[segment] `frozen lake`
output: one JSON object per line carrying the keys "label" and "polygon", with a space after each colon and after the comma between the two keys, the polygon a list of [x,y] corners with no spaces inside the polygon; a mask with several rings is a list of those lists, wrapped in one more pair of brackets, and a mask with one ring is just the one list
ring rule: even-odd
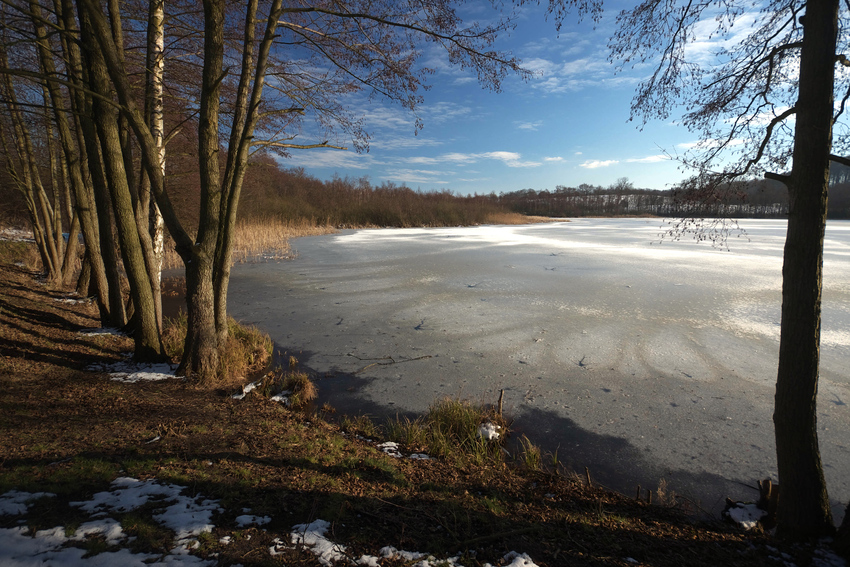
{"label": "frozen lake", "polygon": [[[515,428],[580,472],[586,465],[598,482],[632,495],[637,484],[654,489],[662,477],[674,491],[699,500],[705,508],[716,509],[726,496],[756,499],[755,480],[776,475],[771,415],[778,350],[784,221],[741,220],[748,237],[731,237],[728,252],[690,241],[658,242],[665,227],[661,219],[578,219],[567,223],[463,228],[362,230],[295,240],[298,258],[290,262],[240,265],[233,270],[228,300],[232,316],[268,331],[280,350],[293,353],[306,367],[323,377],[317,381],[324,399],[344,412],[383,415],[424,411],[435,398],[447,395],[494,403],[504,388],[506,410],[517,418]],[[840,516],[850,496],[850,258],[850,222],[831,222],[827,229],[818,431],[830,495]]]}

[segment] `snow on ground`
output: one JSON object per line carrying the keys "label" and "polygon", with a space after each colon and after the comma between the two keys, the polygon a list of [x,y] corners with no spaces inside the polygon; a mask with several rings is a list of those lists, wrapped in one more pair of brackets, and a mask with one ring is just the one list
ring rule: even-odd
{"label": "snow on ground", "polygon": [[[183,495],[187,488],[172,484],[162,484],[154,480],[142,481],[130,478],[118,478],[112,484],[112,490],[95,494],[91,500],[69,503],[90,515],[91,519],[74,528],[60,526],[31,533],[29,528],[22,525],[14,528],[0,529],[0,565],[7,567],[22,567],[48,565],[63,567],[83,567],[116,565],[129,566],[204,566],[215,564],[190,554],[190,550],[196,547],[198,535],[213,530],[212,515],[223,510],[217,502],[198,496]],[[123,546],[130,542],[119,521],[108,515],[112,513],[126,513],[149,503],[156,503],[160,508],[153,516],[154,520],[175,533],[174,547],[168,555],[134,553],[123,547],[116,551],[109,551],[86,557],[90,550],[73,546],[87,539],[100,536],[110,545]],[[0,496],[0,515],[22,516],[19,522],[24,524],[28,506],[36,500],[54,495],[49,494],[12,491]]]}
{"label": "snow on ground", "polygon": [[[330,567],[339,562],[370,567],[379,567],[381,559],[388,558],[394,559],[399,558],[409,562],[414,561],[413,567],[435,567],[439,566],[454,567],[463,567],[459,560],[459,556],[447,558],[437,558],[427,553],[404,551],[388,546],[381,548],[379,552],[381,556],[363,555],[359,558],[355,559],[347,555],[345,546],[331,542],[326,535],[331,526],[327,521],[317,520],[309,524],[299,524],[294,526],[290,537],[292,545],[300,545],[310,548],[321,564]],[[507,567],[538,567],[528,555],[510,551],[504,558]],[[272,555],[279,554],[286,545],[279,540],[275,540],[276,545],[269,549]],[[484,567],[492,567],[490,563],[485,563]]]}
{"label": "snow on ground", "polygon": [[[55,567],[92,567],[118,565],[136,567],[202,567],[216,565],[215,559],[204,559],[190,553],[199,547],[198,535],[214,530],[213,515],[224,511],[218,502],[199,495],[189,496],[187,487],[150,480],[143,481],[122,476],[113,482],[110,490],[95,494],[90,500],[69,503],[89,515],[90,519],[76,527],[58,526],[33,533],[24,525],[0,530],[0,564],[4,567],[24,567],[49,565]],[[331,540],[326,536],[332,524],[322,519],[307,524],[293,526],[288,542],[276,538],[268,553],[273,556],[296,547],[308,548],[322,565],[358,565],[378,567],[382,558],[399,558],[416,562],[412,567],[462,566],[457,557],[439,559],[427,553],[404,551],[389,546],[379,549],[380,556],[365,555],[355,559],[346,554],[346,547]],[[109,515],[129,512],[147,505],[157,506],[152,519],[174,533],[174,546],[167,555],[132,553],[126,546],[132,539],[123,530],[121,523]],[[13,490],[0,496],[0,516],[20,516],[19,524],[25,524],[29,507],[37,500],[56,496],[48,493],[28,493]],[[90,550],[75,545],[100,536],[111,546],[120,546],[119,550],[107,551],[89,556]],[[242,509],[243,514],[235,519],[237,527],[258,526],[271,522],[271,517],[250,515],[250,509]],[[528,555],[511,552],[504,557],[503,564],[509,567],[537,567]],[[226,545],[232,541],[232,536],[223,536],[218,541]]]}
{"label": "snow on ground", "polygon": [[2,228],[0,231],[0,240],[18,241],[27,242],[34,242],[32,231],[12,228]]}
{"label": "snow on ground", "polygon": [[[111,379],[118,382],[131,383],[143,381],[157,381],[175,378],[176,365],[168,363],[146,364],[141,364],[128,360],[110,363],[95,363],[86,368],[90,371],[109,374]],[[113,329],[84,329],[80,332],[86,336],[109,335],[121,334]]]}
{"label": "snow on ground", "polygon": [[486,441],[490,441],[498,439],[500,435],[498,431],[501,427],[491,422],[487,422],[479,425],[477,432],[478,436],[486,440]]}

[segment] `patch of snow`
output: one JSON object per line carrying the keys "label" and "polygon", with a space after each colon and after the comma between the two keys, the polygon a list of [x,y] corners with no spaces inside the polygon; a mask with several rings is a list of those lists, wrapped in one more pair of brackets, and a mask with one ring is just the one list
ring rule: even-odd
{"label": "patch of snow", "polygon": [[32,232],[28,230],[9,228],[0,229],[0,240],[5,240],[25,242],[35,242]]}
{"label": "patch of snow", "polygon": [[210,533],[214,527],[211,521],[213,513],[223,511],[216,501],[205,499],[201,500],[200,496],[196,498],[181,495],[177,497],[177,501],[163,512],[154,516],[155,520],[174,531],[178,542],[183,542],[188,539],[198,536],[202,533]]}
{"label": "patch of snow", "polygon": [[397,458],[401,458],[403,456],[400,452],[398,443],[390,441],[388,441],[377,445],[377,447],[383,452],[393,457]]}
{"label": "patch of snow", "polygon": [[[511,563],[506,563],[506,567],[538,567],[526,553],[521,554],[515,551],[511,551],[503,557],[503,561]],[[485,564],[486,567],[489,564]]]}
{"label": "patch of snow", "polygon": [[239,527],[245,527],[251,525],[263,525],[267,524],[271,522],[271,518],[267,516],[261,516],[251,515],[245,514],[247,515],[240,515],[235,519],[236,523]]}
{"label": "patch of snow", "polygon": [[490,441],[498,439],[500,435],[498,431],[501,427],[491,422],[487,422],[482,424],[478,428],[478,436],[486,440],[486,441]]}
{"label": "patch of snow", "polygon": [[428,557],[428,554],[418,552],[402,551],[390,546],[382,547],[379,552],[383,558],[400,558],[408,562],[415,561]]}
{"label": "patch of snow", "polygon": [[[33,536],[25,526],[0,530],[0,565],[14,567],[49,565],[68,567],[109,567],[116,565],[135,567],[211,567],[215,562],[191,555],[191,551],[199,548],[199,542],[193,538],[212,529],[211,518],[213,513],[223,510],[216,501],[182,495],[186,487],[170,484],[161,484],[154,480],[142,481],[122,476],[114,481],[110,490],[95,494],[91,500],[69,503],[96,518],[80,525],[70,537],[66,536],[66,529],[60,526],[38,531]],[[112,552],[105,552],[86,557],[89,551],[81,548],[64,546],[95,536],[103,536],[109,545],[118,545],[129,540],[118,521],[106,514],[127,512],[152,502],[161,504],[161,512],[153,515],[154,520],[175,532],[175,546],[169,554],[136,554],[125,548]],[[0,504],[15,514],[26,513],[28,502],[35,498],[53,495],[42,493],[33,494],[13,491],[0,496]]]}
{"label": "patch of snow", "polygon": [[812,565],[815,567],[846,567],[847,564],[844,559],[837,555],[830,549],[826,546],[832,542],[828,541],[822,541],[820,546],[815,551],[812,560]]}
{"label": "patch of snow", "polygon": [[63,298],[54,298],[55,303],[56,302],[68,304],[80,304],[87,303],[90,301],[87,299],[79,299],[68,297]]}
{"label": "patch of snow", "polygon": [[756,527],[760,519],[767,515],[766,511],[759,508],[755,504],[738,502],[726,510],[724,510],[722,514],[746,530],[752,529]]}
{"label": "patch of snow", "polygon": [[91,536],[102,535],[108,544],[113,545],[117,544],[127,537],[120,523],[112,518],[104,518],[81,524],[70,539],[74,541],[82,541]]}
{"label": "patch of snow", "polygon": [[330,526],[329,522],[322,520],[317,520],[309,524],[300,524],[293,526],[291,534],[291,542],[294,544],[312,548],[312,552],[316,555],[321,564],[329,567],[336,561],[342,560],[346,558],[345,551],[345,547],[332,542],[325,536]]}
{"label": "patch of snow", "polygon": [[119,330],[114,328],[85,328],[78,331],[81,335],[90,337],[95,336],[127,336]]}
{"label": "patch of snow", "polygon": [[289,390],[285,390],[271,397],[270,400],[283,403],[288,407],[290,404],[289,396],[293,393]]}
{"label": "patch of snow", "polygon": [[107,364],[94,364],[87,367],[88,371],[109,373],[111,380],[127,383],[133,383],[141,381],[157,381],[171,379],[175,378],[175,374],[176,366],[168,363],[150,364],[135,363],[131,361],[125,361]]}
{"label": "patch of snow", "polygon": [[429,460],[430,456],[424,453],[413,453],[408,456],[409,459],[416,460]]}
{"label": "patch of snow", "polygon": [[235,394],[231,396],[234,399],[240,400],[244,399],[246,395],[255,389],[259,385],[262,380],[259,380],[248,384],[242,387],[242,392],[239,394]]}
{"label": "patch of snow", "polygon": [[0,496],[0,516],[5,515],[20,515],[25,514],[28,510],[28,503],[43,497],[55,497],[55,494],[43,492],[32,493],[13,490]]}
{"label": "patch of snow", "polygon": [[278,538],[274,538],[272,543],[275,544],[269,547],[269,552],[272,557],[279,555],[283,553],[282,549],[286,549],[286,544]]}

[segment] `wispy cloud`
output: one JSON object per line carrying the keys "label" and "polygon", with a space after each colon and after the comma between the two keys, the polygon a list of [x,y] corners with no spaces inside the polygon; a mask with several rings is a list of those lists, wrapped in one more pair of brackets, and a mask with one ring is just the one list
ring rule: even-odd
{"label": "wispy cloud", "polygon": [[560,162],[564,161],[564,158],[559,156],[554,156],[552,157],[545,157],[543,158],[544,162],[548,162],[552,163],[553,162]]}
{"label": "wispy cloud", "polygon": [[599,168],[606,167],[619,163],[619,160],[587,160],[579,166],[588,169],[595,169]]}
{"label": "wispy cloud", "polygon": [[539,120],[540,121],[528,122],[514,122],[517,124],[517,128],[524,130],[537,131],[539,127],[543,125],[545,121]]}
{"label": "wispy cloud", "polygon": [[737,15],[733,26],[726,24],[727,31],[718,33],[718,29],[722,23],[713,17],[707,18],[696,24],[692,29],[693,41],[686,46],[685,55],[688,60],[706,65],[715,63],[717,54],[724,49],[730,49],[744,40],[753,32],[757,24],[758,14],[754,12]]}
{"label": "wispy cloud", "polygon": [[636,158],[626,159],[625,161],[629,163],[655,163],[665,161],[672,159],[668,156],[663,154],[658,154],[641,158]]}
{"label": "wispy cloud", "polygon": [[409,169],[389,169],[381,176],[386,178],[395,180],[407,184],[423,183],[444,185],[450,182],[444,178],[447,175],[451,175],[453,172],[431,170]]}
{"label": "wispy cloud", "polygon": [[285,167],[328,168],[340,171],[345,171],[349,169],[367,169],[381,164],[369,155],[358,154],[352,151],[346,151],[322,149],[315,149],[311,150],[296,150],[292,152],[290,158],[281,158],[281,164]]}
{"label": "wispy cloud", "polygon": [[407,135],[403,133],[398,134],[382,133],[376,134],[370,142],[370,147],[391,150],[396,150],[401,149],[405,150],[428,147],[436,147],[444,144],[444,140],[435,139],[422,134],[416,135],[412,132]]}
{"label": "wispy cloud", "polygon": [[542,165],[541,162],[523,160],[522,155],[516,152],[502,151],[492,151],[494,152],[471,153],[453,152],[434,157],[417,156],[405,159],[407,162],[416,164],[429,165],[440,163],[452,163],[460,165],[465,165],[488,159],[495,160],[503,162],[506,166],[514,168],[535,167]]}

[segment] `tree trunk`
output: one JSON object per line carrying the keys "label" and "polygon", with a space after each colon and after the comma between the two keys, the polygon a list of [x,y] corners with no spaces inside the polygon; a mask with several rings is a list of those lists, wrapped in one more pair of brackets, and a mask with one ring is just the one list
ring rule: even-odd
{"label": "tree trunk", "polygon": [[232,126],[224,182],[224,197],[222,201],[220,229],[216,252],[216,265],[214,282],[217,332],[220,345],[228,337],[227,311],[227,294],[231,269],[233,240],[237,216],[237,210],[250,152],[250,144],[254,137],[258,109],[260,105],[269,57],[281,11],[282,0],[274,0],[270,6],[263,39],[259,47],[256,64],[253,60],[254,29],[258,0],[251,0],[247,3],[241,72]]}
{"label": "tree trunk", "polygon": [[187,334],[183,357],[178,372],[204,379],[213,378],[218,368],[218,342],[216,330],[215,298],[213,276],[217,242],[220,228],[219,219],[222,197],[219,163],[220,146],[219,141],[220,96],[223,73],[224,37],[224,3],[217,0],[204,0],[205,27],[204,32],[204,63],[199,118],[199,157],[201,193],[201,207],[198,234],[186,270],[187,300]]}
{"label": "tree trunk", "polygon": [[[91,278],[97,291],[96,295],[102,325],[109,325],[113,323],[109,300],[109,285],[103,260],[101,256],[100,238],[97,219],[93,205],[90,189],[86,184],[82,172],[83,164],[74,142],[74,137],[71,131],[66,114],[62,110],[66,105],[57,84],[50,79],[56,75],[52,59],[48,56],[41,56],[42,66],[48,78],[47,87],[51,99],[56,124],[76,203],[76,208],[84,238],[91,271]],[[63,40],[68,63],[68,72],[75,83],[80,80],[78,58],[74,59],[76,45],[73,41]],[[68,29],[68,22],[73,20],[67,11],[70,7],[70,1],[66,0],[62,5],[62,24]],[[39,16],[41,8],[36,4],[32,4],[36,28],[44,26]],[[72,105],[76,95],[83,96],[76,90],[72,97]]]}
{"label": "tree trunk", "polygon": [[[117,108],[95,97],[93,107],[108,185],[115,215],[122,255],[135,311],[133,334],[135,344],[134,359],[142,361],[157,361],[163,359],[163,349],[155,312],[153,295],[138,229],[122,147]],[[88,67],[92,89],[106,99],[112,94],[107,70],[98,49],[88,51]],[[83,42],[91,45],[95,43],[86,18],[81,23]]]}
{"label": "tree trunk", "polygon": [[[146,68],[148,76],[146,83],[146,116],[154,142],[159,152],[160,171],[165,177],[165,144],[163,95],[165,34],[164,29],[164,0],[154,0],[150,2],[148,23]],[[150,275],[154,291],[158,326],[162,329],[161,275],[164,252],[164,221],[160,210],[152,196],[150,181],[143,168],[141,176],[139,210],[137,217],[148,224],[148,231],[150,235],[152,256],[149,265]]]}
{"label": "tree trunk", "polygon": [[778,535],[795,538],[826,535],[834,529],[818,446],[816,403],[819,368],[823,247],[826,220],[829,164],[832,134],[834,67],[837,30],[838,0],[809,0],[804,24],[804,38],[800,58],[799,98],[797,104],[793,165],[788,183],[790,198],[788,229],[784,253],[781,335],[774,418],[779,479],[782,490],[778,511]]}

